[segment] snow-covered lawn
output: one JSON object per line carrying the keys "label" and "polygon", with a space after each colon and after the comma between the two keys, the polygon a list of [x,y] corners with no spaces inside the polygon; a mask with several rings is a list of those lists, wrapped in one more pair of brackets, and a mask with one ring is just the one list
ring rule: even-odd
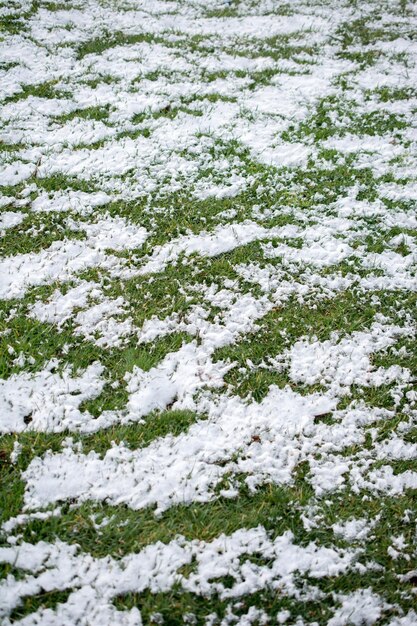
{"label": "snow-covered lawn", "polygon": [[417,251],[417,5],[410,1],[281,0],[0,0],[0,460],[0,623],[5,626],[138,626],[142,624],[349,626],[416,626],[417,589],[417,390],[416,327]]}

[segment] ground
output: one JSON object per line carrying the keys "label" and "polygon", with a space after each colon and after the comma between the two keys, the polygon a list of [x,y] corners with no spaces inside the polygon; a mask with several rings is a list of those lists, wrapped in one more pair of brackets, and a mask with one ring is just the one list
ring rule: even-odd
{"label": "ground", "polygon": [[0,7],[0,433],[1,490],[0,533],[0,620],[2,625],[109,626],[151,624],[334,626],[416,626],[417,448],[416,334],[417,186],[417,5],[410,1],[280,0],[2,0]]}

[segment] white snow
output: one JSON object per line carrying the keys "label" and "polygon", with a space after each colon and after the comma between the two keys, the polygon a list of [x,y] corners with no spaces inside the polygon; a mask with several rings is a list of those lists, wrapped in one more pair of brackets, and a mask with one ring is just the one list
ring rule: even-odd
{"label": "white snow", "polygon": [[[0,548],[0,562],[12,564],[28,573],[20,581],[11,576],[0,583],[1,596],[0,611],[5,623],[9,623],[7,617],[15,607],[19,606],[23,597],[41,592],[70,589],[71,593],[67,600],[58,604],[55,609],[39,608],[25,623],[41,623],[49,626],[66,624],[75,619],[87,620],[90,625],[131,624],[141,623],[139,611],[135,608],[124,612],[117,611],[111,601],[116,595],[149,590],[154,593],[168,591],[176,582],[185,590],[201,595],[208,596],[216,592],[223,598],[238,597],[246,590],[283,587],[290,595],[296,594],[295,574],[307,574],[314,578],[336,576],[348,570],[355,560],[356,552],[319,547],[313,542],[304,547],[297,545],[290,530],[272,540],[263,527],[241,529],[228,536],[223,534],[211,542],[189,541],[180,536],[167,544],[159,542],[147,546],[138,553],[130,555],[118,561],[108,557],[96,559],[87,554],[77,553],[77,547],[62,542],[30,544],[26,543],[11,548]],[[214,579],[225,574],[232,576],[235,584],[230,588],[226,588]],[[190,563],[194,558],[196,570],[187,578],[178,571],[182,566]],[[268,559],[268,565],[258,565],[249,559],[252,554]]]}
{"label": "white snow", "polygon": [[0,233],[3,234],[7,229],[12,228],[22,223],[26,216],[24,213],[17,212],[13,211],[6,211],[0,215]]}
{"label": "white snow", "polygon": [[92,416],[79,410],[80,404],[84,401],[98,396],[104,387],[105,381],[103,377],[104,367],[98,362],[91,365],[80,375],[72,376],[71,368],[65,367],[59,372],[59,362],[55,360],[48,363],[45,369],[33,374],[24,372],[16,374],[5,380],[0,380],[0,433],[21,432],[27,430],[46,430],[52,432],[58,432],[70,428],[78,429],[83,427],[83,422],[93,421]]}
{"label": "white snow", "polygon": [[[146,0],[117,3],[80,0],[65,6],[16,0],[0,8],[0,15],[18,18],[0,40],[0,236],[5,245],[0,264],[0,298],[5,301],[0,318],[4,373],[0,383],[0,432],[6,435],[5,460],[16,483],[21,480],[23,499],[2,522],[0,560],[12,567],[0,583],[0,622],[25,626],[140,626],[146,618],[138,608],[117,610],[114,600],[127,594],[156,593],[187,592],[190,604],[180,618],[184,623],[229,626],[279,623],[312,626],[327,620],[327,626],[414,626],[410,525],[415,522],[410,504],[382,548],[399,583],[390,602],[360,575],[384,577],[384,564],[370,560],[367,546],[380,540],[384,498],[409,498],[417,486],[415,426],[417,396],[411,358],[416,334],[410,294],[417,292],[416,181],[417,46],[414,35],[417,13],[412,3],[303,3]],[[231,518],[233,533],[211,532],[209,506],[227,514],[261,489],[287,494],[290,514],[267,520],[276,533]],[[146,508],[154,512],[156,528],[197,505],[208,516],[204,532],[197,521],[185,538],[171,534],[161,542],[146,541],[146,526],[139,529],[144,547],[131,554],[122,536],[126,525],[135,537]],[[96,558],[76,546],[77,534],[65,544],[67,506],[101,538],[124,511],[119,552]],[[194,415],[186,429],[151,432],[156,411],[167,424],[185,409]],[[279,604],[274,615],[251,594],[270,590]],[[42,542],[33,530],[49,518],[58,535]],[[51,440],[61,432],[62,448],[30,449],[30,442]],[[327,618],[306,616],[312,602],[330,608]],[[137,427],[151,434],[146,444],[123,436]],[[59,355],[44,349],[42,332],[59,341]],[[108,409],[108,389],[121,392],[117,410]],[[86,401],[105,406],[97,416],[86,409]],[[56,591],[68,591],[69,596],[50,608]],[[350,498],[363,504],[363,510],[345,511]],[[164,614],[150,605],[153,623],[162,623]],[[109,429],[98,450],[93,444],[103,429]],[[348,577],[338,592],[333,582],[343,573]],[[22,617],[13,614],[27,600]],[[90,434],[87,454],[82,435]],[[328,576],[330,587],[316,584]],[[307,503],[300,507],[299,489]]]}
{"label": "white snow", "polygon": [[375,322],[369,331],[355,332],[349,337],[339,339],[337,332],[328,340],[320,342],[305,338],[297,341],[290,350],[288,355],[290,376],[293,381],[311,385],[318,383],[330,388],[336,393],[340,393],[344,387],[348,388],[353,385],[366,386],[381,386],[396,380],[410,380],[411,372],[395,366],[385,369],[372,367],[370,359],[371,355],[384,350],[395,343],[400,337],[414,335],[414,329],[409,327],[388,326]]}
{"label": "white snow", "polygon": [[119,265],[120,261],[116,257],[106,254],[107,249],[119,251],[139,248],[144,242],[146,238],[146,232],[144,228],[129,224],[121,218],[113,218],[109,216],[94,223],[74,223],[73,227],[75,231],[85,232],[86,236],[85,240],[66,239],[52,243],[50,247],[38,253],[18,254],[14,256],[5,258],[0,264],[0,296],[4,299],[22,297],[30,286],[41,285],[57,279],[67,280],[80,271],[97,266],[108,267]]}

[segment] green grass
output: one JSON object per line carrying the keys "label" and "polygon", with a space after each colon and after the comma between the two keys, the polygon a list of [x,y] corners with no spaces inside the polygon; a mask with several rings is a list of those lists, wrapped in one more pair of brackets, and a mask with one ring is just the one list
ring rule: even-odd
{"label": "green grass", "polygon": [[[68,55],[74,65],[70,75],[38,66],[2,102],[23,112],[21,119],[0,122],[3,131],[31,129],[30,97],[47,101],[67,97],[77,103],[69,114],[53,115],[37,106],[45,124],[62,125],[79,118],[110,124],[117,134],[94,143],[78,145],[92,161],[98,148],[138,137],[138,165],[119,177],[85,171],[82,177],[59,173],[34,176],[17,185],[3,185],[0,192],[12,202],[0,210],[24,211],[24,222],[1,233],[1,257],[43,252],[54,242],[85,237],[82,231],[73,231],[67,218],[96,221],[107,214],[147,230],[149,236],[142,247],[111,253],[133,272],[147,263],[156,249],[177,239],[252,219],[269,228],[293,225],[300,229],[295,238],[257,240],[216,256],[183,254],[152,275],[119,276],[110,266],[88,268],[69,278],[27,289],[23,298],[0,302],[0,379],[41,372],[50,360],[58,359],[57,374],[68,365],[74,377],[97,360],[105,367],[103,392],[78,407],[96,419],[105,411],[117,411],[124,416],[129,398],[125,376],[136,367],[148,372],[191,340],[202,346],[202,334],[176,329],[147,343],[138,343],[137,334],[147,320],[177,314],[184,321],[195,306],[204,308],[207,323],[221,322],[229,312],[210,299],[218,290],[229,289],[238,300],[248,294],[272,303],[252,328],[209,355],[216,362],[233,363],[222,388],[211,392],[214,399],[224,393],[260,403],[273,385],[304,395],[329,392],[325,384],[304,385],[293,381],[288,368],[264,368],[269,359],[284,354],[303,336],[326,342],[336,331],[341,339],[359,331],[366,331],[376,322],[412,327],[416,320],[416,296],[391,279],[389,288],[372,290],[364,287],[366,278],[388,278],[389,272],[366,268],[362,256],[396,251],[407,264],[415,253],[417,230],[393,224],[399,211],[412,215],[415,201],[381,199],[378,188],[385,183],[411,183],[414,159],[407,134],[413,113],[401,113],[401,106],[417,96],[409,79],[415,62],[411,45],[415,19],[410,2],[362,4],[353,0],[343,7],[343,22],[333,20],[336,3],[308,2],[302,9],[307,28],[310,13],[331,20],[329,30],[271,34],[269,30],[245,35],[226,27],[261,13],[272,22],[281,16],[296,17],[300,10],[296,3],[281,2],[270,7],[251,0],[206,6],[165,3],[162,15],[153,15],[149,3],[141,7],[154,21],[167,20],[174,28],[148,31],[145,17],[128,24],[130,3],[100,0],[97,22],[80,26],[65,18],[65,10],[86,10],[82,2],[71,4],[38,0],[26,2],[20,13],[6,7],[0,18],[0,37],[6,55],[0,66],[2,72],[19,72],[18,43],[23,37],[39,48],[39,58]],[[208,542],[237,530],[263,525],[273,539],[290,529],[296,545],[358,550],[354,566],[341,575],[317,578],[295,575],[296,598],[278,586],[226,601],[214,593],[206,597],[183,590],[179,581],[167,592],[120,593],[111,601],[120,612],[139,607],[144,625],[158,622],[158,613],[169,626],[184,624],[184,618],[206,626],[206,616],[216,613],[219,624],[231,611],[240,618],[253,606],[265,611],[273,624],[281,611],[290,611],[287,623],[328,624],[340,602],[337,596],[368,588],[388,604],[375,624],[382,625],[414,607],[416,577],[402,582],[398,577],[412,571],[415,558],[415,494],[411,489],[395,496],[356,487],[353,474],[346,473],[344,485],[319,497],[314,491],[314,464],[336,454],[354,467],[369,461],[369,470],[390,465],[395,474],[417,470],[416,459],[378,458],[378,445],[396,435],[411,445],[417,442],[411,391],[416,389],[416,337],[411,333],[369,357],[373,369],[397,366],[411,371],[411,382],[369,386],[356,384],[335,399],[338,412],[316,414],[310,426],[328,434],[329,440],[315,448],[305,432],[288,442],[288,455],[310,444],[311,452],[297,464],[286,485],[262,479],[256,490],[248,489],[249,476],[230,470],[215,487],[210,501],[174,505],[156,516],[154,506],[138,510],[104,501],[61,499],[61,515],[22,523],[12,533],[28,543],[63,541],[96,558],[121,559],[157,541],[168,543],[178,536]],[[101,459],[116,444],[138,451],[163,438],[181,437],[208,414],[175,409],[170,405],[135,422],[118,423],[92,434],[25,432],[0,437],[0,524],[25,510],[23,473],[34,459],[62,451],[70,435],[85,455],[94,451]],[[286,167],[267,165],[262,155],[245,144],[255,121],[268,125],[272,118],[251,109],[246,101],[257,88],[285,83],[287,76],[326,72],[335,62],[350,61],[332,79],[331,88],[309,104],[308,115],[282,119],[278,101],[272,144],[300,142],[312,150],[306,166]],[[81,280],[92,281],[107,298],[124,297],[126,313],[136,329],[120,348],[102,348],[77,333],[74,316],[59,327],[29,317],[33,304],[48,301],[56,290],[64,295]],[[152,169],[143,174],[141,150],[154,149],[158,133],[216,111],[221,116],[222,103],[237,108],[240,127],[202,132],[168,157],[157,150]],[[285,255],[269,259],[265,242],[300,249],[312,242],[305,233],[337,223],[336,241],[348,242],[354,253],[339,264],[326,266],[289,263]],[[114,191],[112,201],[81,217],[74,212],[35,213],[30,205],[41,193]],[[323,147],[326,140],[350,135],[380,137],[393,142],[393,159],[376,154],[358,164],[358,156]],[[243,278],[241,269],[252,265],[278,273],[279,283],[303,283],[307,292],[276,301],[273,291]],[[66,602],[74,587],[26,595],[9,616],[11,624],[43,608],[53,609]],[[30,130],[22,143],[0,139],[2,164],[31,159],[32,150],[51,159],[62,147],[30,144]],[[356,427],[353,442],[332,441],[342,419],[340,411],[385,409],[385,417]],[[223,185],[235,174],[246,178],[244,189],[231,198],[196,198],[200,185]],[[149,92],[150,108],[119,124],[111,116],[116,107],[123,111],[123,91],[141,97]],[[332,525],[363,518],[374,524],[366,539],[351,542],[334,533]],[[364,71],[378,71],[380,62],[390,76],[402,69],[399,85],[370,88],[356,78]],[[331,292],[313,285],[317,278],[351,279],[351,286]],[[112,72],[114,48],[129,50],[126,68],[137,62],[137,72],[123,74],[123,58]],[[111,8],[126,20],[126,28],[103,21],[99,12]],[[13,565],[0,564],[0,577],[25,578],[24,572]],[[403,534],[406,546],[397,560],[388,553],[394,539]],[[81,36],[72,43],[53,42],[62,27]],[[179,30],[183,19],[192,25],[195,15],[210,20],[189,33]],[[349,194],[354,210],[364,208],[363,215],[342,213],[342,202]],[[410,41],[410,50],[398,53],[389,43],[401,38]],[[100,87],[115,92],[115,104],[100,101]],[[154,95],[170,102],[158,111],[151,105]],[[217,581],[230,588],[235,580],[228,571]],[[237,488],[238,496],[227,499],[221,492],[229,487]],[[232,462],[245,458],[246,443],[235,452]],[[250,560],[267,567],[272,562],[256,554]],[[226,54],[235,59],[229,67],[215,60]],[[193,562],[179,571],[186,578],[196,569]],[[15,442],[22,446],[16,462],[10,462]],[[264,434],[254,434],[248,446],[263,443]],[[0,547],[10,547],[6,533],[0,531]],[[47,10],[47,27],[39,22],[38,12]],[[78,100],[78,83],[91,94]],[[182,163],[196,167],[192,174],[182,173]],[[204,32],[208,23],[221,29],[216,33]],[[385,211],[385,215],[372,214],[372,206]],[[138,51],[135,61],[129,55],[135,44]],[[134,190],[123,198],[124,187]],[[209,91],[218,79],[219,90]],[[183,17],[175,23],[177,8]],[[395,246],[390,240],[403,236]]]}
{"label": "green grass", "polygon": [[85,42],[79,45],[77,51],[77,55],[78,59],[81,59],[87,55],[94,54],[101,54],[111,48],[119,46],[131,45],[144,42],[150,43],[154,42],[155,37],[146,33],[140,33],[131,35],[120,32],[110,33],[112,32],[104,32],[100,37]]}
{"label": "green grass", "polygon": [[[228,535],[240,528],[249,528],[262,524],[275,537],[290,529],[294,534],[294,541],[303,546],[314,540],[318,545],[348,547],[344,540],[335,538],[330,526],[358,516],[371,520],[379,519],[358,560],[364,564],[371,562],[378,564],[379,568],[360,573],[310,580],[311,585],[318,586],[329,598],[333,592],[348,593],[358,588],[370,587],[377,593],[383,593],[391,603],[400,602],[405,611],[412,608],[413,581],[403,584],[400,591],[395,582],[394,565],[397,572],[406,572],[409,565],[405,561],[397,565],[387,554],[391,536],[402,532],[406,541],[412,543],[414,530],[413,516],[406,522],[401,522],[410,506],[409,496],[382,499],[371,496],[364,500],[362,495],[351,493],[315,501],[322,522],[318,528],[306,532],[300,516],[311,499],[311,492],[301,473],[292,488],[265,486],[252,495],[242,486],[239,498],[234,500],[219,499],[211,503],[174,507],[157,518],[149,511],[134,512],[122,507],[110,507],[105,505],[83,504],[75,509],[65,506],[62,515],[42,521],[34,520],[20,528],[24,538],[29,541],[35,535],[39,541],[53,536],[70,543],[76,542],[82,551],[88,551],[100,559],[110,554],[115,558],[139,551],[149,543],[157,541],[167,542],[173,540],[179,533],[190,539],[210,541],[223,532]],[[154,594],[147,592],[116,597],[113,603],[121,610],[137,606],[142,610],[144,619],[148,619],[151,613],[160,612],[174,624],[179,623],[184,612],[191,611],[201,616],[213,610],[223,615],[227,605],[215,596],[206,598],[183,592],[178,586],[170,592]],[[300,610],[303,615],[316,618],[324,624],[329,614],[330,604],[320,602],[304,605],[269,589],[244,598],[240,609],[242,614],[245,606],[258,606],[267,609],[270,616],[287,607],[295,617]],[[38,598],[28,598],[22,607],[16,610],[16,617],[32,612],[41,604],[52,607],[54,600],[63,601],[66,595],[42,595]],[[93,519],[98,523],[105,518],[111,519],[108,524],[96,530]],[[53,442],[46,442],[42,449],[54,448]],[[8,565],[2,575],[14,571]],[[9,476],[8,485],[14,485]]]}
{"label": "green grass", "polygon": [[55,118],[55,121],[62,124],[73,119],[83,119],[99,121],[105,121],[108,119],[109,111],[109,106],[95,106],[76,110],[70,113],[62,115],[62,116]]}
{"label": "green grass", "polygon": [[[298,304],[296,299],[291,299],[285,306],[277,307],[264,317],[258,331],[247,335],[233,345],[218,350],[215,357],[221,360],[227,360],[237,365],[226,375],[226,381],[233,386],[234,390],[242,396],[253,395],[255,400],[260,401],[265,397],[271,384],[282,387],[289,386],[303,393],[311,393],[311,388],[303,388],[291,381],[287,372],[275,372],[256,368],[269,357],[274,357],[282,353],[301,337],[314,336],[319,341],[326,341],[335,330],[345,335],[355,332],[368,330],[381,309],[392,317],[401,302],[401,310],[406,310],[413,314],[416,303],[415,295],[405,296],[401,293],[379,294],[383,299],[383,306],[373,304],[371,294],[360,297],[356,290],[350,290],[335,298],[319,301],[313,309],[310,303],[303,305]],[[387,359],[376,355],[375,366],[382,365],[386,367],[399,362],[398,357]],[[417,371],[417,363],[413,357],[408,356],[403,359],[401,365]],[[248,358],[255,366],[254,370],[245,368]]]}
{"label": "green grass", "polygon": [[11,256],[17,254],[40,252],[53,243],[67,238],[72,240],[85,238],[85,234],[81,231],[75,231],[67,226],[68,214],[51,213],[44,215],[33,213],[28,215],[22,223],[8,230],[2,241],[2,251],[5,256]]}
{"label": "green grass", "polygon": [[21,89],[17,94],[6,99],[6,103],[16,102],[27,98],[30,96],[38,98],[52,99],[69,97],[72,94],[68,91],[60,90],[55,88],[57,81],[48,81],[44,83],[28,85],[23,85]]}

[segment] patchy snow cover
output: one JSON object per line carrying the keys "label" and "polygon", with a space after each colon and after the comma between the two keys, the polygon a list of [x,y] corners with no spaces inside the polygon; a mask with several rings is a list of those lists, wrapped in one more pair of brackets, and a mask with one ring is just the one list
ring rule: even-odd
{"label": "patchy snow cover", "polygon": [[[98,287],[96,283],[84,281],[80,281],[76,287],[70,288],[64,295],[57,289],[46,302],[37,301],[30,309],[29,316],[42,322],[56,324],[59,330],[71,319],[74,324],[73,333],[81,336],[101,347],[120,347],[129,335],[133,334],[133,327],[131,319],[125,317],[126,311],[126,303],[122,296],[115,298],[106,297]],[[121,316],[125,319],[116,319]]]}
{"label": "patchy snow cover", "polygon": [[290,376],[293,381],[309,385],[320,384],[331,389],[337,394],[343,393],[344,388],[349,388],[353,385],[366,386],[380,386],[388,384],[396,380],[410,380],[411,372],[397,366],[392,366],[387,369],[381,367],[376,369],[371,366],[370,355],[384,350],[395,343],[399,337],[409,337],[415,333],[415,329],[410,327],[404,328],[384,325],[376,321],[369,332],[356,332],[350,337],[339,339],[338,334],[334,333],[330,340],[320,342],[305,338],[298,341],[291,348],[288,355]]}
{"label": "patchy snow cover", "polygon": [[381,598],[367,589],[363,589],[348,595],[340,596],[341,607],[337,610],[332,618],[328,622],[328,626],[342,626],[350,624],[357,626],[364,625],[368,626],[377,623],[382,614],[383,610],[390,607],[380,599]]}
{"label": "patchy snow cover", "polygon": [[[135,625],[164,622],[161,611],[115,608],[128,593],[183,593],[200,598],[201,615],[185,608],[178,620],[212,626],[267,624],[374,626],[383,620],[392,626],[415,626],[413,544],[406,534],[414,516],[408,508],[383,550],[399,583],[395,603],[365,584],[361,574],[385,576],[383,558],[369,562],[367,550],[392,512],[385,498],[394,498],[397,509],[417,486],[415,429],[417,396],[411,358],[416,334],[410,294],[417,292],[416,145],[417,13],[412,3],[308,3],[195,1],[135,0],[118,5],[84,0],[65,5],[17,0],[0,6],[5,23],[0,44],[0,233],[2,244],[0,272],[2,375],[0,382],[0,432],[6,435],[6,462],[23,495],[20,508],[2,522],[0,556],[7,572],[0,582],[0,620],[6,625]],[[272,534],[261,526],[212,535],[206,542],[187,535],[147,544],[138,552],[96,558],[76,546],[77,536],[59,540],[69,509],[83,520],[84,508],[104,505],[116,513],[87,513],[89,532],[106,533],[121,510],[136,518],[136,511],[151,508],[159,525],[172,513],[208,507],[249,501],[261,489],[278,489],[286,503],[284,516],[268,521],[285,529]],[[57,524],[57,540],[39,542],[31,526]],[[345,574],[341,593],[314,581]],[[154,416],[181,428],[152,432]],[[147,444],[123,439],[143,427]],[[363,504],[364,512],[342,511],[352,499]],[[278,605],[271,612],[268,596],[253,597],[257,592],[273,593]],[[189,423],[183,427],[176,411],[188,411]],[[51,607],[55,592],[69,592]]]}
{"label": "patchy snow cover", "polygon": [[31,204],[31,210],[36,213],[63,212],[71,211],[81,215],[88,215],[92,213],[96,207],[100,207],[105,205],[111,201],[111,197],[107,194],[103,192],[95,192],[89,193],[78,191],[67,190],[54,193],[50,195],[46,193],[41,193],[35,198]]}
{"label": "patchy snow cover", "polygon": [[56,280],[67,280],[77,273],[92,267],[109,267],[122,264],[117,257],[106,254],[107,249],[119,251],[137,248],[143,244],[146,238],[146,230],[128,223],[122,218],[113,218],[109,216],[94,223],[73,223],[72,227],[75,232],[85,232],[86,238],[81,240],[73,239],[66,239],[52,243],[49,248],[38,253],[27,253],[5,258],[0,264],[0,296],[4,299],[22,297],[27,289],[31,286],[44,284]]}
{"label": "patchy snow cover", "polygon": [[170,263],[175,262],[181,254],[188,256],[196,253],[203,256],[212,257],[231,251],[236,248],[261,239],[277,237],[295,237],[298,229],[292,225],[269,230],[253,222],[243,222],[243,223],[217,227],[213,233],[203,233],[185,236],[177,240],[172,240],[167,244],[155,249],[150,260],[138,271],[141,275],[160,272]]}
{"label": "patchy snow cover", "polygon": [[1,529],[3,533],[9,533],[17,527],[25,524],[33,520],[43,520],[47,519],[51,517],[58,517],[61,513],[61,507],[56,507],[55,509],[48,511],[43,512],[39,511],[34,513],[28,514],[21,514],[13,518],[9,518],[7,521],[2,524]]}
{"label": "patchy snow cover", "polygon": [[[216,593],[223,599],[238,597],[245,593],[267,588],[283,588],[289,596],[297,595],[296,574],[307,574],[313,579],[340,575],[353,565],[356,555],[355,551],[319,547],[313,542],[304,547],[297,545],[290,530],[272,540],[263,527],[241,529],[230,535],[221,535],[212,542],[186,541],[182,536],[167,544],[159,542],[149,545],[137,554],[130,555],[118,561],[110,558],[96,559],[87,554],[77,554],[77,548],[58,541],[52,545],[44,542],[0,549],[0,562],[12,564],[28,573],[20,581],[11,576],[1,582],[0,615],[9,623],[7,617],[25,596],[39,593],[42,589],[48,591],[73,589],[66,602],[59,603],[55,610],[41,608],[30,616],[30,623],[63,624],[75,619],[87,620],[89,624],[128,624],[141,623],[137,608],[123,614],[115,609],[111,601],[116,595],[149,590],[153,593],[167,591],[177,584],[187,591],[206,596]],[[192,561],[196,564],[195,571],[187,577],[178,571]],[[227,587],[215,580],[226,573],[233,578],[233,586]],[[253,555],[269,560],[267,565],[259,565],[249,559]]]}
{"label": "patchy snow cover", "polygon": [[6,211],[0,215],[0,233],[3,234],[6,230],[14,227],[22,223],[26,216],[23,213],[11,211]]}
{"label": "patchy snow cover", "polygon": [[32,374],[24,372],[16,374],[5,380],[0,380],[0,432],[19,432],[27,430],[45,430],[53,432],[82,427],[82,422],[92,418],[78,410],[80,405],[85,400],[96,397],[101,393],[105,383],[103,376],[104,367],[98,362],[91,365],[81,374],[73,377],[70,367],[64,368],[62,372],[57,371],[59,363],[55,360],[48,363],[45,369]]}
{"label": "patchy snow cover", "polygon": [[[130,450],[122,445],[111,448],[102,459],[94,451],[85,456],[68,449],[58,454],[47,453],[43,458],[35,458],[24,473],[26,485],[25,501],[28,508],[41,507],[61,499],[105,499],[116,504],[124,503],[136,510],[157,503],[157,511],[163,511],[174,504],[195,501],[209,501],[214,497],[213,489],[226,474],[243,472],[248,474],[247,484],[252,487],[262,482],[272,480],[278,483],[291,482],[291,472],[304,455],[302,441],[295,445],[293,440],[312,424],[315,416],[332,410],[336,403],[315,393],[305,398],[291,391],[272,388],[262,403],[246,404],[236,398],[223,398],[218,402],[201,400],[200,412],[207,406],[210,417],[191,426],[188,432],[175,438],[171,436],[156,440],[144,449]],[[145,385],[144,390],[131,396],[129,409],[133,413],[137,406],[153,409],[172,400],[173,393],[168,387],[169,397],[162,396],[159,387],[153,396]],[[258,434],[264,441],[258,445],[252,443],[252,436]],[[235,462],[230,458],[238,452],[242,458]],[[179,395],[179,407],[185,404]]]}
{"label": "patchy snow cover", "polygon": [[372,528],[377,522],[379,520],[373,520],[369,522],[365,519],[351,519],[344,523],[337,523],[332,525],[332,528],[336,536],[339,536],[349,542],[361,541],[365,540]]}

